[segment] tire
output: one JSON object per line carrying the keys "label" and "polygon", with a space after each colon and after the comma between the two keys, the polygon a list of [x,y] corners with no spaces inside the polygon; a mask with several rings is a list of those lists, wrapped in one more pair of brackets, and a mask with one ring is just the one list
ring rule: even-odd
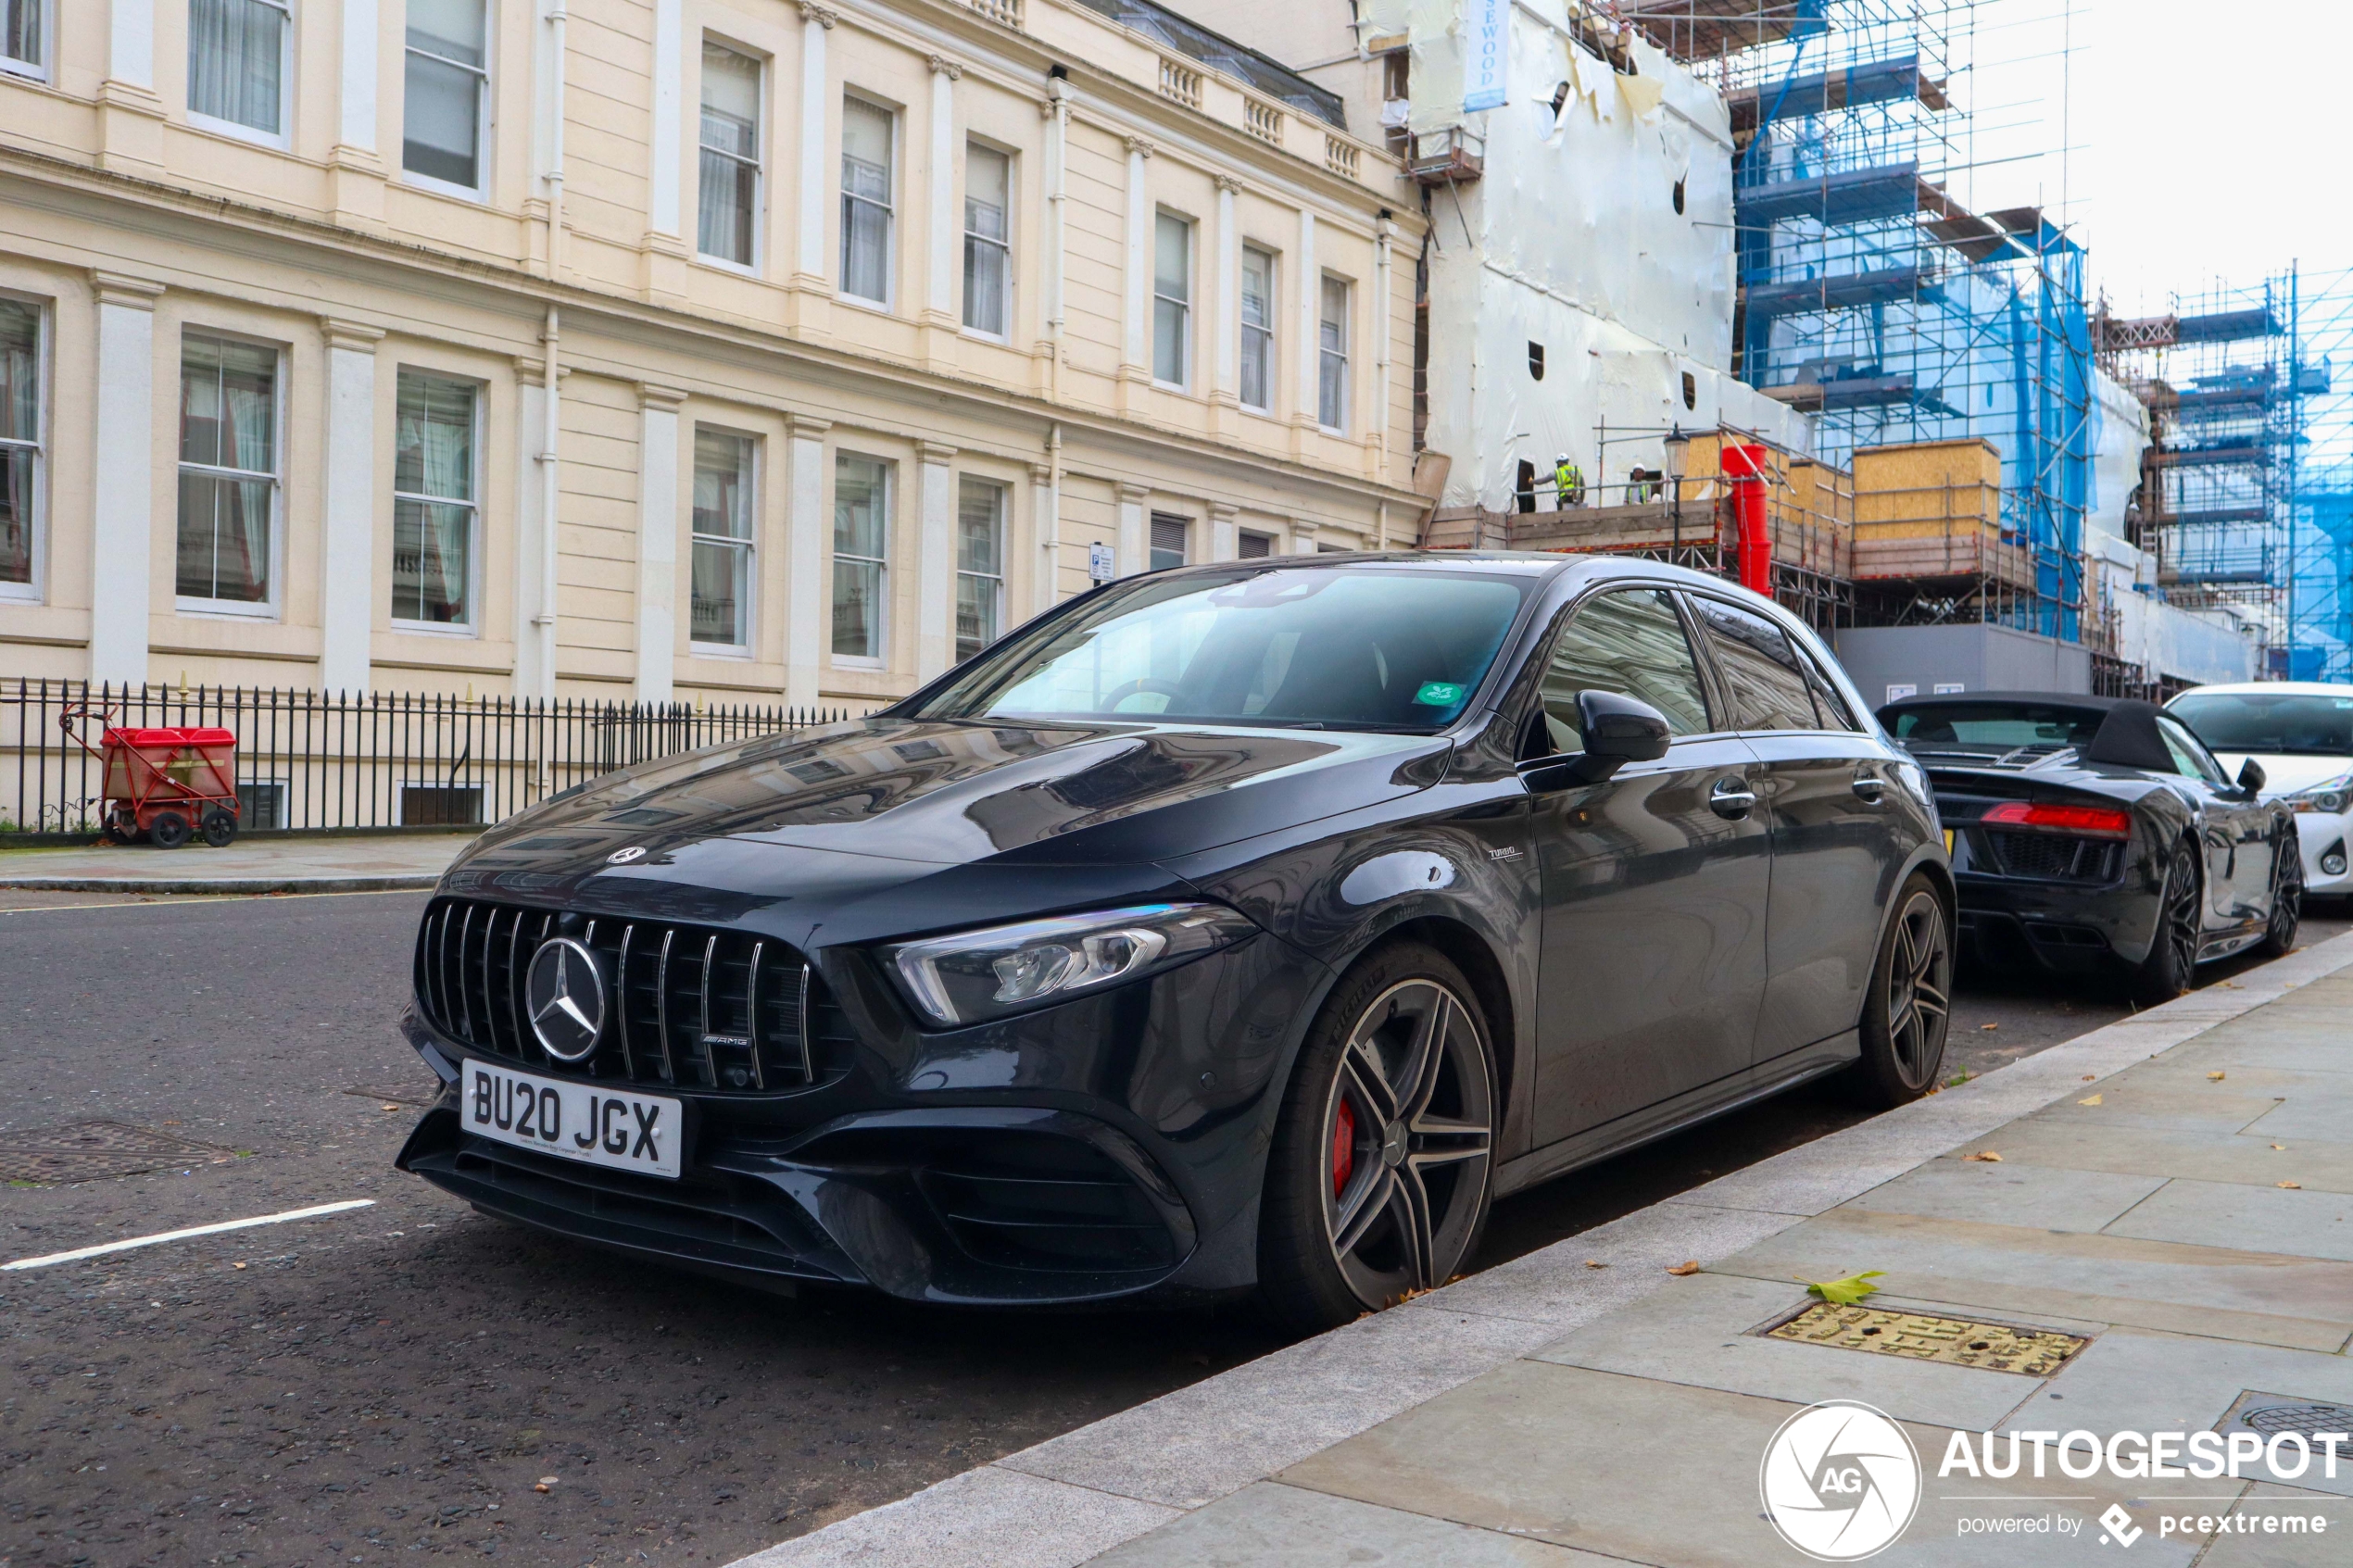
{"label": "tire", "polygon": [[107,841],[119,846],[127,846],[138,840],[139,833],[133,821],[119,817],[109,817],[105,822],[102,831]]}
{"label": "tire", "polygon": [[1952,923],[1935,884],[1924,873],[1915,872],[1900,888],[1870,977],[1859,1030],[1861,1055],[1845,1075],[1853,1098],[1873,1109],[1889,1109],[1920,1098],[1936,1085],[1946,1050],[1954,958]]}
{"label": "tire", "polygon": [[2284,957],[2294,949],[2300,926],[2303,884],[2301,849],[2292,835],[2275,850],[2275,871],[2265,937],[2257,949],[2266,959]]}
{"label": "tire", "polygon": [[1368,954],[1333,989],[1311,1027],[1279,1110],[1262,1200],[1258,1256],[1261,1299],[1280,1324],[1302,1335],[1333,1327],[1448,1281],[1477,1248],[1491,1198],[1492,1149],[1500,1116],[1489,1024],[1461,971],[1440,952],[1418,943],[1400,943]]}
{"label": "tire", "polygon": [[186,817],[176,811],[166,810],[157,813],[149,823],[148,835],[152,844],[158,848],[170,849],[180,847],[188,842],[193,830]]}
{"label": "tire", "polygon": [[217,807],[205,813],[200,825],[201,834],[207,845],[216,848],[224,847],[235,839],[238,829],[237,816],[224,808]]}
{"label": "tire", "polygon": [[2193,981],[2202,930],[2197,855],[2186,842],[2175,847],[2159,897],[2157,929],[2148,956],[2133,971],[2131,987],[2133,1001],[2144,1006],[2158,1005],[2183,995]]}

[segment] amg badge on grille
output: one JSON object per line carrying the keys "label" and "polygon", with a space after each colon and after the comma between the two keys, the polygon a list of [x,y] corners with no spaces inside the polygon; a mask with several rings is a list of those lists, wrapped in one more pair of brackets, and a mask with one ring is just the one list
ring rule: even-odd
{"label": "amg badge on grille", "polygon": [[549,1055],[565,1063],[583,1061],[593,1052],[602,1033],[606,1005],[604,982],[599,962],[592,949],[572,937],[557,936],[545,941],[535,953],[527,975],[526,1006],[534,1032]]}

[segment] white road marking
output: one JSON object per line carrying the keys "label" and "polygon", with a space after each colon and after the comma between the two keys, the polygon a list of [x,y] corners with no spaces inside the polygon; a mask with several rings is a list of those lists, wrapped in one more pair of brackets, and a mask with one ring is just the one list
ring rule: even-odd
{"label": "white road marking", "polygon": [[220,1223],[1,1263],[0,1272],[21,1271],[73,1261],[162,1243],[340,1213],[373,1206],[375,1200],[355,1199],[316,1206],[264,1216]]}

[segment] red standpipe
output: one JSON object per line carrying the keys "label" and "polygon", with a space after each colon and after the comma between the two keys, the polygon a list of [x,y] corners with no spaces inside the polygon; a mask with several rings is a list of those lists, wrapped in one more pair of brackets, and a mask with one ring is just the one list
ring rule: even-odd
{"label": "red standpipe", "polygon": [[1772,594],[1770,534],[1767,519],[1767,476],[1769,471],[1769,448],[1760,444],[1726,445],[1721,450],[1720,466],[1730,484],[1738,527],[1737,557],[1738,577],[1743,586],[1769,597]]}

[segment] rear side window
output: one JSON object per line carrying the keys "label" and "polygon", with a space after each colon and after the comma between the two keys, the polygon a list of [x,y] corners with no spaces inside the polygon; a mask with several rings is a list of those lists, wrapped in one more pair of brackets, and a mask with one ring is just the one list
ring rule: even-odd
{"label": "rear side window", "polygon": [[2175,763],[2177,771],[2184,776],[2198,778],[2217,787],[2228,787],[2230,780],[2220,765],[2185,726],[2167,716],[2158,718],[2158,728]]}
{"label": "rear side window", "polygon": [[1821,727],[1799,657],[1780,630],[1768,619],[1721,600],[1698,596],[1692,600],[1733,704],[1733,725],[1742,730],[1812,730]]}
{"label": "rear side window", "polygon": [[1862,729],[1823,663],[1811,649],[1800,644],[1797,648],[1811,685],[1814,701],[1825,728],[1855,732]]}
{"label": "rear side window", "polygon": [[1703,683],[1681,620],[1666,593],[1651,588],[1605,591],[1579,607],[1555,646],[1541,684],[1543,712],[1554,750],[1568,754],[1583,750],[1577,696],[1588,688],[1637,698],[1660,710],[1676,735],[1704,734],[1710,726]]}

